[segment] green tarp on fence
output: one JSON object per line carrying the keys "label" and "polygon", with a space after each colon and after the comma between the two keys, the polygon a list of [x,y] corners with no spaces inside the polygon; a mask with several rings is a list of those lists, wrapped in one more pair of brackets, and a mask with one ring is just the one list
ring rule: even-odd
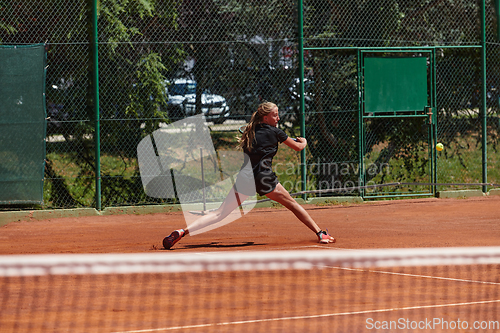
{"label": "green tarp on fence", "polygon": [[25,46],[0,46],[0,200],[0,204],[43,203],[43,187],[45,152],[46,115],[45,106],[45,49],[44,44]]}

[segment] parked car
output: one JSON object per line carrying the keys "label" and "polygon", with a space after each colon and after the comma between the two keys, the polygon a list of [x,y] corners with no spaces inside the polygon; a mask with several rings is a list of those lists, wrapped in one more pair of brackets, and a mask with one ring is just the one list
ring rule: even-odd
{"label": "parked car", "polygon": [[[197,83],[193,80],[181,78],[166,82],[166,87],[168,98],[167,112],[170,119],[175,121],[187,117],[195,115],[196,111],[196,104],[195,106]],[[204,90],[201,97],[202,108],[202,112],[206,120],[217,124],[221,124],[228,118],[230,114],[226,99],[222,96],[214,94],[207,90]]]}

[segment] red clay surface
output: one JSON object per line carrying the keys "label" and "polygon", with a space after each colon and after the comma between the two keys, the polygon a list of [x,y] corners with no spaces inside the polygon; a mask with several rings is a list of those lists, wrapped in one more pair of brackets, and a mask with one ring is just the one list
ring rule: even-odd
{"label": "red clay surface", "polygon": [[[50,276],[0,277],[0,325],[2,332],[255,332],[373,332],[366,324],[400,323],[400,317],[416,324],[436,318],[456,323],[458,318],[488,324],[490,320],[499,325],[500,291],[499,266],[452,270],[444,266],[428,271],[419,268],[395,274],[369,270],[330,268],[298,271],[254,272],[192,273],[139,275]],[[335,248],[342,249],[417,247],[500,246],[500,196],[464,199],[426,199],[389,201],[330,206],[305,206],[321,228],[328,228],[337,239],[337,244],[319,245],[314,234],[298,221],[292,213],[282,208],[255,209],[236,222],[200,235],[186,237],[171,250],[162,249],[162,239],[173,230],[185,226],[182,213],[64,218],[9,223],[0,229],[0,254],[115,253],[152,252],[168,254],[181,252],[286,250]],[[421,332],[446,332],[441,325],[430,329],[426,326]],[[499,332],[496,327],[479,330],[483,332]]]}
{"label": "red clay surface", "polygon": [[[14,222],[0,228],[0,254],[77,253],[100,253],[165,252],[248,250],[284,250],[318,246],[316,236],[308,229],[289,211],[283,208],[257,208],[235,222],[204,234],[185,237],[169,251],[163,250],[162,239],[175,229],[185,227],[183,215],[179,213],[140,215],[125,215],[67,218]],[[439,199],[435,198],[373,202],[328,206],[305,205],[306,209],[321,228],[326,229],[337,239],[337,244],[322,245],[329,248],[350,249],[415,247],[500,246],[500,195],[465,199]]]}

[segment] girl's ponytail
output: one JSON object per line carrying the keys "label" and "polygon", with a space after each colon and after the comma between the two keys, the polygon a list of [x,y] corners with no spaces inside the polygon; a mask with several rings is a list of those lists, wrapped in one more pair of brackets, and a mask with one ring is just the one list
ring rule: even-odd
{"label": "girl's ponytail", "polygon": [[253,142],[255,138],[255,129],[256,125],[261,123],[264,116],[268,115],[273,109],[277,107],[274,103],[269,102],[265,102],[260,104],[256,112],[253,113],[249,122],[244,131],[242,135],[238,140],[239,144],[238,143],[238,148],[249,151],[250,152],[253,147]]}

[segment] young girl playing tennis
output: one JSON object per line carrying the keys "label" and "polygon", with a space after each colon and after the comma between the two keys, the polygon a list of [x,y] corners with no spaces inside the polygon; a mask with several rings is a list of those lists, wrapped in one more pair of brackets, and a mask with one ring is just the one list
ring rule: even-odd
{"label": "young girl playing tennis", "polygon": [[[308,143],[305,138],[292,139],[283,131],[276,127],[279,120],[278,108],[274,103],[267,102],[260,104],[239,140],[239,148],[242,148],[245,154],[246,162],[250,162],[254,177],[246,177],[246,179],[254,179],[255,187],[251,186],[258,194],[263,195],[281,204],[294,213],[297,218],[316,234],[320,243],[335,243],[335,239],[326,232],[321,230],[305,209],[292,198],[287,190],[279,183],[276,175],[272,170],[272,160],[278,150],[278,144],[283,143],[296,151],[302,151]],[[244,173],[242,172],[227,197],[218,209],[203,216],[191,224],[189,228],[176,230],[163,240],[164,248],[169,249],[192,230],[200,229],[218,222],[225,218],[250,196],[255,194],[248,191],[249,186],[244,186],[245,180]]]}

